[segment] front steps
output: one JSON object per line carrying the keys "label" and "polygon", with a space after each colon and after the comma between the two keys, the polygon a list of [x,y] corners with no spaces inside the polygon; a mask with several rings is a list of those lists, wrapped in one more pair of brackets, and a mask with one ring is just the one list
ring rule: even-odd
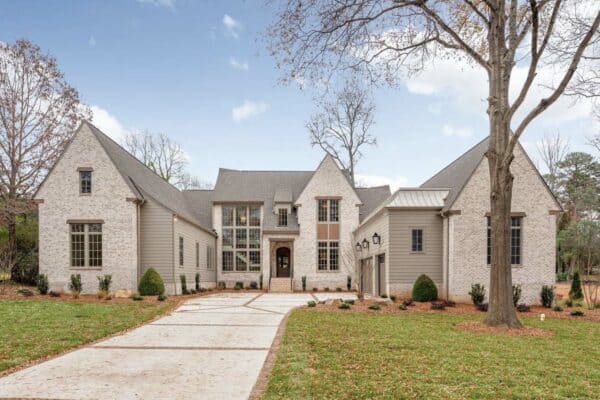
{"label": "front steps", "polygon": [[291,283],[291,278],[272,278],[271,277],[270,282],[269,292],[278,293],[290,293],[292,292]]}

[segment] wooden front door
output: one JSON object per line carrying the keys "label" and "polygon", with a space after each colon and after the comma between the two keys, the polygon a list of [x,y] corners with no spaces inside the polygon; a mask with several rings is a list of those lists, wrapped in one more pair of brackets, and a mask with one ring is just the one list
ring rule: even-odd
{"label": "wooden front door", "polygon": [[287,247],[281,247],[276,250],[276,277],[290,277],[291,265],[290,249]]}
{"label": "wooden front door", "polygon": [[377,273],[378,291],[377,295],[380,295],[386,292],[386,286],[385,263],[385,256],[386,255],[382,254],[377,256]]}
{"label": "wooden front door", "polygon": [[373,295],[373,271],[372,258],[369,258],[361,260],[361,293]]}

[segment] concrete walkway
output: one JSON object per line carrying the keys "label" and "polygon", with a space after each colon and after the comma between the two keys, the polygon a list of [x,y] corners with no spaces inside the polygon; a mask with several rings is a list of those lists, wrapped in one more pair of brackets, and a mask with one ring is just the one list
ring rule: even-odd
{"label": "concrete walkway", "polygon": [[167,316],[134,330],[17,372],[0,379],[0,398],[77,399],[247,399],[262,367],[279,325],[286,313],[294,307],[304,305],[307,301],[354,297],[350,294],[331,293],[323,294],[276,294],[223,293],[190,300]]}

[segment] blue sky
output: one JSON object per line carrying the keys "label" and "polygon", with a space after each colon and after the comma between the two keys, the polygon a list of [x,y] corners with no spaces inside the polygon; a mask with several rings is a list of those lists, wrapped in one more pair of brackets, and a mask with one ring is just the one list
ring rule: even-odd
{"label": "blue sky", "polygon": [[[310,146],[305,124],[314,108],[311,87],[304,91],[295,86],[280,86],[277,81],[281,74],[260,38],[273,17],[273,11],[259,1],[124,0],[82,1],[24,1],[3,2],[0,18],[0,41],[11,42],[22,37],[32,40],[56,58],[68,81],[77,88],[84,102],[93,108],[95,125],[117,139],[127,132],[147,129],[152,132],[164,132],[182,144],[189,156],[191,172],[206,181],[214,181],[219,168],[314,170],[324,153]],[[376,124],[372,131],[380,145],[366,150],[358,168],[361,181],[373,184],[390,183],[394,186],[417,186],[488,134],[485,107],[485,77],[454,61],[442,61],[420,76],[406,79],[399,87],[375,90]],[[599,130],[597,123],[590,118],[590,105],[563,100],[531,125],[522,141],[532,157],[537,160],[536,144],[544,134],[558,131],[570,139],[572,149],[593,150],[585,145],[586,137]]]}

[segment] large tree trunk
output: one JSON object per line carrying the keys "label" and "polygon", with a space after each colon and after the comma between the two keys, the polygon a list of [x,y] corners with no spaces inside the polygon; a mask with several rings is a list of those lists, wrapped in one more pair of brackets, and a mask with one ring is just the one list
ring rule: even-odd
{"label": "large tree trunk", "polygon": [[17,274],[18,272],[16,266],[17,245],[16,228],[16,216],[13,210],[9,209],[6,217],[7,219],[8,236],[7,245],[7,270],[10,271],[11,279],[13,281],[17,280]]}

